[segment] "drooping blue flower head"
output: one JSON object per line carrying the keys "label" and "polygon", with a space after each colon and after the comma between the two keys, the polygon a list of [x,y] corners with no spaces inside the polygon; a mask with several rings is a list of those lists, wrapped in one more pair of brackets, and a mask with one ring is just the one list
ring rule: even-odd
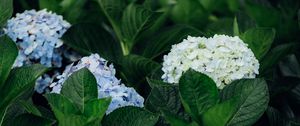
{"label": "drooping blue flower head", "polygon": [[47,12],[45,9],[38,11],[32,10],[26,11],[20,14],[18,14],[13,18],[8,21],[5,30],[6,34],[16,43],[19,48],[19,54],[15,63],[13,66],[18,67],[34,63],[39,62],[44,65],[50,67],[54,66],[55,67],[60,67],[62,59],[61,55],[61,51],[57,49],[62,46],[62,42],[59,38],[63,35],[70,26],[68,22],[64,21],[62,17],[51,12]]}
{"label": "drooping blue flower head", "polygon": [[89,56],[81,58],[81,59],[76,65],[74,64],[68,65],[62,75],[57,76],[58,81],[51,84],[50,87],[52,87],[52,93],[60,93],[63,84],[68,77],[73,73],[84,67],[89,69],[89,70],[94,76],[96,78],[98,90],[98,97],[100,98],[111,97],[112,101],[107,111],[106,112],[107,114],[118,108],[126,106],[132,106],[143,107],[144,100],[133,88],[127,87],[123,84],[122,84],[120,80],[115,77],[116,70],[115,70],[113,65],[112,64],[108,65],[107,61],[99,56],[98,54],[93,54]]}

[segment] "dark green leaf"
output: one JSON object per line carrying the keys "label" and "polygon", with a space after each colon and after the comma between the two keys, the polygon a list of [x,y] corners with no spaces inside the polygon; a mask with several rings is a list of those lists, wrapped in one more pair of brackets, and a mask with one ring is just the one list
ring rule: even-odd
{"label": "dark green leaf", "polygon": [[65,81],[61,91],[61,94],[65,96],[75,103],[75,105],[82,111],[80,112],[84,112],[85,107],[85,103],[86,103],[90,100],[94,99],[98,97],[97,84],[96,80],[94,76],[86,67],[75,72]]}
{"label": "dark green leaf", "polygon": [[233,23],[234,25],[233,21],[234,23],[233,19],[229,18],[224,18],[220,19],[207,25],[206,30],[208,35],[209,33],[211,37],[212,36],[215,34],[220,34],[233,35],[233,26],[234,28]]}
{"label": "dark green leaf", "polygon": [[179,90],[181,98],[181,100],[186,111],[191,114],[194,119],[199,119],[200,115],[206,111],[211,107],[217,103],[219,98],[218,90],[215,83],[211,78],[204,74],[196,72],[196,71],[190,69],[190,70],[183,74],[179,81]]}
{"label": "dark green leaf", "polygon": [[115,33],[119,40],[119,41],[123,40],[120,38],[122,38],[120,24],[123,12],[125,7],[126,7],[126,3],[125,0],[98,0],[98,2],[100,5],[102,9],[102,10],[110,22],[113,28]]}
{"label": "dark green leaf", "polygon": [[167,84],[159,80],[157,80],[147,79],[149,84],[152,85],[153,85],[150,94],[147,99],[147,102],[151,102],[150,103],[153,107],[154,111],[158,112],[162,110],[167,110],[170,112],[175,113],[175,114],[179,112],[180,107],[181,109],[180,95],[179,97],[178,87],[171,84]]}
{"label": "dark green leaf", "polygon": [[0,7],[0,28],[3,27],[4,23],[5,25],[7,21],[12,15],[13,11],[13,0],[0,0],[0,4],[1,2]]}
{"label": "dark green leaf", "polygon": [[158,116],[141,108],[136,107],[132,107],[128,106],[129,107],[123,107],[116,110],[115,110],[106,117],[102,122],[103,126],[154,126],[158,119]]}
{"label": "dark green leaf", "polygon": [[122,16],[121,29],[123,38],[122,41],[124,41],[126,46],[128,47],[128,51],[131,51],[131,49],[135,43],[136,43],[139,38],[137,37],[142,37],[142,34],[151,34],[156,31],[157,27],[154,27],[158,24],[159,18],[162,14],[163,13],[156,12],[152,12],[142,7],[137,5],[132,4],[128,6],[127,7],[124,11],[123,18]]}
{"label": "dark green leaf", "polygon": [[267,108],[269,100],[269,96],[266,82],[262,79],[241,79],[243,80],[238,80],[233,82],[222,90],[221,96],[223,101],[228,100],[234,98],[236,98],[237,102],[236,100],[237,106],[236,104],[237,109],[232,113],[232,117],[228,120],[227,125],[234,126],[247,125],[251,125],[255,123],[262,115]]}
{"label": "dark green leaf", "polygon": [[47,9],[47,10],[55,12],[59,14],[60,13],[62,13],[59,11],[63,8],[60,6],[60,3],[64,0],[39,0],[39,8],[42,9]]}
{"label": "dark green leaf", "polygon": [[187,24],[192,26],[199,27],[199,28],[203,27],[207,24],[208,20],[208,16],[209,14],[205,9],[200,3],[199,1],[195,0],[177,0],[177,1],[173,3],[176,3],[173,8],[171,12],[171,19],[175,22],[181,24]]}
{"label": "dark green leaf", "polygon": [[202,121],[204,125],[205,126],[230,126],[227,124],[233,116],[236,110],[236,106],[238,103],[237,104],[236,99],[231,99],[226,101],[225,101],[219,104],[217,104],[209,109],[208,111],[204,113],[202,117]]}
{"label": "dark green leaf", "polygon": [[271,126],[290,126],[290,123],[288,119],[280,112],[276,109],[272,107],[269,107],[266,112],[267,116],[268,116],[269,122]]}
{"label": "dark green leaf", "polygon": [[13,41],[7,36],[4,36],[0,37],[0,88],[3,89],[2,87],[5,85],[3,85],[9,74],[13,65],[18,54],[18,50],[17,47]]}
{"label": "dark green leaf", "polygon": [[163,112],[163,117],[166,119],[171,126],[198,126],[196,122],[194,122],[190,123],[183,119],[173,114],[166,111]]}
{"label": "dark green leaf", "polygon": [[27,126],[31,125],[42,126],[50,126],[55,123],[51,120],[49,120],[45,118],[31,114],[23,114],[21,115],[20,115],[14,119],[14,122],[12,126]]}
{"label": "dark green leaf", "polygon": [[85,0],[63,0],[60,4],[62,8],[61,10],[64,15],[64,17],[65,19],[73,24],[77,21],[80,15],[83,11],[82,11],[84,6],[87,1]]}
{"label": "dark green leaf", "polygon": [[[0,102],[0,117],[3,118],[3,115],[8,105],[19,97],[27,91],[29,91],[26,89],[34,88],[34,85],[37,78],[47,71],[47,68],[41,65],[31,65],[33,66],[26,67],[16,68],[11,71],[7,80],[5,84],[2,88],[3,89],[0,93],[0,97],[2,98]],[[2,123],[2,118],[1,121]]]}
{"label": "dark green leaf", "polygon": [[279,67],[283,76],[294,77],[298,77],[299,79],[300,75],[300,65],[298,61],[296,56],[293,54],[294,55],[290,55],[286,57],[279,63]]}
{"label": "dark green leaf", "polygon": [[280,13],[268,3],[263,3],[265,4],[259,3],[254,3],[254,1],[250,0],[245,0],[245,10],[248,15],[253,19],[255,20],[257,24],[261,27],[270,27],[274,26],[278,24],[280,20]]}
{"label": "dark green leaf", "polygon": [[247,43],[249,47],[253,52],[256,58],[260,60],[260,59],[264,58],[263,57],[269,50],[275,37],[275,30],[270,28],[253,28],[248,30],[243,34],[241,35],[241,39],[246,43]]}
{"label": "dark green leaf", "polygon": [[115,41],[113,37],[110,33],[100,26],[96,24],[88,24],[82,23],[84,24],[78,24],[73,26],[64,34],[62,38],[66,44],[78,51],[84,54],[88,55],[91,53],[97,53],[102,57],[106,59],[111,61],[116,60],[122,55],[120,44]]}
{"label": "dark green leaf", "polygon": [[64,119],[71,115],[75,115],[80,113],[79,107],[78,109],[70,100],[63,96],[59,94],[51,93],[51,94],[44,95],[47,99],[55,115],[58,120],[59,123],[67,123],[65,122],[69,120]]}
{"label": "dark green leaf", "polygon": [[111,102],[111,99],[109,98],[104,98],[102,99],[95,99],[87,102],[85,106],[86,106],[84,110],[84,114],[87,118],[88,119],[87,122],[90,123],[94,122],[95,124],[95,122],[99,124],[100,124],[101,121],[106,112],[106,111],[109,106]]}
{"label": "dark green leaf", "polygon": [[171,27],[163,30],[155,35],[153,36],[156,36],[151,38],[145,43],[138,43],[137,45],[139,48],[141,55],[148,58],[154,58],[170,50],[172,45],[180,42],[184,39],[187,38],[188,35],[194,36],[198,36],[203,35],[200,31],[191,27],[183,25],[178,25]]}
{"label": "dark green leaf", "polygon": [[285,56],[292,53],[294,51],[295,51],[299,49],[299,44],[297,43],[289,43],[285,44],[279,45],[273,48],[270,52],[266,54],[268,56],[266,56],[261,60],[260,65],[260,70],[259,70],[262,76],[267,70],[268,70],[272,68],[275,65]]}
{"label": "dark green leaf", "polygon": [[22,106],[28,113],[38,116],[42,116],[41,112],[39,111],[31,101],[26,101],[22,100],[22,101],[17,102],[22,105]]}
{"label": "dark green leaf", "polygon": [[160,64],[149,59],[145,58],[141,56],[135,55],[129,55],[124,57],[121,63],[121,70],[124,75],[125,75],[125,79],[133,86],[138,88],[139,87],[144,85],[138,85],[140,84],[145,80],[146,76],[147,76],[156,68],[160,67]]}

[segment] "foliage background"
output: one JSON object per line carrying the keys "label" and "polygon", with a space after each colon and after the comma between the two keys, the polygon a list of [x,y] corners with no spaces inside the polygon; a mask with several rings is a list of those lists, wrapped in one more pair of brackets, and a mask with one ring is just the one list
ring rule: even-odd
{"label": "foliage background", "polygon": [[[45,8],[62,15],[68,21],[73,25],[62,38],[67,45],[84,55],[96,52],[106,59],[110,60],[117,68],[117,76],[126,84],[133,87],[145,98],[153,96],[153,91],[149,84],[149,79],[157,78],[160,74],[160,69],[163,55],[168,53],[172,44],[178,43],[188,35],[203,36],[211,36],[215,34],[237,35],[247,42],[256,55],[260,62],[260,77],[264,78],[267,82],[269,91],[270,99],[269,105],[267,110],[259,120],[253,125],[295,125],[299,124],[300,111],[298,107],[300,103],[300,87],[299,83],[300,71],[299,61],[300,23],[300,1],[296,0],[196,0],[14,0],[13,5],[13,16],[17,13],[21,13],[25,10],[34,9],[38,10]],[[49,108],[47,100],[41,95],[34,93],[32,97],[33,104]],[[146,105],[146,108],[155,113],[155,110]],[[175,98],[173,102],[181,103]],[[176,89],[174,94],[171,95],[176,97]],[[52,113],[45,109],[46,113]]]}

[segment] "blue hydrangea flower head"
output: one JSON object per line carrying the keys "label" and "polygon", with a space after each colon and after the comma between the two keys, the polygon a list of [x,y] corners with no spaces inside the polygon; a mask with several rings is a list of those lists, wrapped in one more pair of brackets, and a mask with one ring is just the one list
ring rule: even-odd
{"label": "blue hydrangea flower head", "polygon": [[68,22],[64,21],[62,16],[57,15],[44,9],[39,11],[31,10],[27,10],[20,14],[18,14],[7,22],[5,29],[6,34],[16,43],[19,48],[19,54],[16,61],[14,65],[15,67],[19,67],[25,65],[31,64],[34,62],[39,62],[44,65],[50,67],[54,66],[55,67],[60,67],[62,59],[61,55],[61,51],[57,49],[62,46],[62,42],[59,38],[65,33],[67,29],[71,26]]}
{"label": "blue hydrangea flower head", "polygon": [[108,65],[108,62],[97,54],[92,54],[92,55],[85,57],[81,58],[81,60],[75,65],[74,63],[66,67],[65,71],[61,74],[62,75],[57,76],[58,81],[51,84],[50,87],[52,87],[52,93],[60,93],[63,84],[68,77],[73,73],[84,67],[89,69],[89,70],[94,76],[96,78],[98,90],[98,97],[100,98],[111,97],[112,101],[106,113],[107,114],[118,108],[126,106],[132,106],[143,107],[144,100],[133,88],[127,87],[123,84],[122,84],[120,80],[115,77],[116,70],[115,70],[113,65],[112,64]]}

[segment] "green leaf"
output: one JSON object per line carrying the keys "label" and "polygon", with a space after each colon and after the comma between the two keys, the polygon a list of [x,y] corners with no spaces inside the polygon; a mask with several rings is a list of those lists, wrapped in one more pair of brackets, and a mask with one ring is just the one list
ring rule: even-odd
{"label": "green leaf", "polygon": [[120,24],[123,12],[126,6],[126,4],[125,0],[98,0],[99,5],[100,5],[102,10],[108,19],[113,28],[116,35],[120,42],[121,40],[122,42],[122,38]]}
{"label": "green leaf", "polygon": [[82,111],[80,112],[84,112],[85,108],[85,103],[86,103],[90,100],[94,99],[98,97],[97,84],[96,80],[94,76],[86,67],[75,72],[65,81],[61,91],[61,94],[65,96],[75,103],[75,105]]}
{"label": "green leaf", "polygon": [[234,114],[236,109],[236,105],[238,104],[234,98],[223,102],[219,104],[217,104],[209,109],[209,110],[204,113],[202,117],[202,121],[204,126],[230,126],[226,123],[232,118]]}
{"label": "green leaf", "polygon": [[[48,70],[47,68],[41,65],[31,65],[33,66],[26,67],[16,68],[11,71],[7,80],[5,84],[2,88],[3,89],[0,93],[0,97],[2,98],[0,102],[0,117],[3,118],[3,116],[8,105],[19,97],[23,94],[26,93],[27,89],[34,88],[34,86],[36,79]],[[2,118],[0,123],[1,124],[2,122]]]}
{"label": "green leaf", "polygon": [[293,77],[300,78],[300,65],[297,58],[294,54],[286,56],[279,64],[279,67],[282,74],[282,76],[291,77]]}
{"label": "green leaf", "polygon": [[91,24],[81,23],[83,24],[78,24],[74,25],[64,34],[62,38],[66,44],[78,51],[84,54],[88,55],[91,53],[97,53],[102,57],[108,60],[113,61],[118,59],[122,54],[120,44],[116,42],[111,34],[101,26],[100,26],[96,24]]}
{"label": "green leaf", "polygon": [[230,119],[229,121],[228,119],[227,125],[234,126],[247,125],[251,125],[255,123],[262,115],[267,108],[269,100],[268,88],[266,83],[265,80],[261,79],[241,79],[243,80],[238,80],[233,82],[229,85],[224,88],[221,94],[223,102],[224,101],[234,98],[238,99],[237,100],[237,108]]}
{"label": "green leaf", "polygon": [[102,99],[95,99],[87,102],[86,105],[85,109],[84,110],[84,114],[87,118],[88,119],[87,122],[89,123],[96,122],[95,124],[99,123],[98,124],[99,126],[100,122],[105,114],[107,109],[109,106],[111,102],[111,98],[104,98]]}
{"label": "green leaf", "polygon": [[26,101],[22,100],[22,101],[17,102],[20,103],[25,110],[29,113],[37,116],[42,116],[41,112],[38,110],[38,107],[37,109],[31,101]]}
{"label": "green leaf", "polygon": [[239,28],[236,16],[234,19],[233,26],[233,35],[235,36],[239,36]]}
{"label": "green leaf", "polygon": [[12,126],[27,126],[31,125],[42,126],[50,126],[54,124],[55,123],[51,120],[35,115],[31,114],[24,114],[20,115],[14,119],[14,122]]}
{"label": "green leaf", "polygon": [[154,85],[152,87],[152,89],[147,99],[147,103],[145,104],[150,104],[154,110],[152,110],[158,112],[162,110],[167,110],[170,112],[174,113],[178,113],[180,108],[181,108],[180,96],[179,95],[178,87],[171,84],[167,84],[159,80],[147,79],[147,80],[150,85]]}
{"label": "green leaf", "polygon": [[282,115],[282,113],[276,109],[272,107],[269,107],[266,112],[267,116],[269,120],[270,125],[273,126],[289,126],[291,125],[289,121],[286,116]]}
{"label": "green leaf", "polygon": [[254,3],[254,1],[250,0],[245,0],[245,10],[248,15],[253,19],[255,20],[257,24],[261,27],[272,27],[276,25],[280,22],[280,13],[276,9],[271,6],[267,6],[272,4],[268,3],[265,4],[261,3]]}
{"label": "green leaf", "polygon": [[158,116],[141,108],[129,106],[127,107],[123,107],[115,110],[106,117],[102,122],[103,126],[154,126],[158,119]]}
{"label": "green leaf", "polygon": [[199,125],[195,122],[190,123],[183,119],[173,114],[168,112],[169,111],[164,111],[163,114],[163,116],[168,122],[171,126],[197,126]]}
{"label": "green leaf", "polygon": [[154,70],[159,67],[160,67],[160,64],[149,59],[145,58],[141,56],[135,55],[128,55],[123,58],[121,64],[121,71],[124,75],[125,80],[127,80],[131,85],[129,86],[133,86],[137,88],[135,89],[144,88],[145,85],[141,85],[142,82],[145,81],[146,77],[147,76]]}
{"label": "green leaf", "polygon": [[213,36],[215,34],[222,34],[231,35],[235,34],[233,32],[233,26],[234,28],[233,23],[234,25],[233,21],[234,22],[231,18],[222,18],[218,20],[207,25],[206,30],[207,35],[209,32],[210,36]]}
{"label": "green leaf", "polygon": [[260,60],[260,58],[261,60],[264,56],[269,50],[275,37],[275,30],[270,28],[254,28],[248,30],[244,33],[241,35],[241,39],[246,43],[247,43],[249,47],[253,52],[256,58]]}
{"label": "green leaf", "polygon": [[9,18],[12,16],[13,10],[13,0],[0,0],[1,5],[0,6],[0,28],[4,26]]}
{"label": "green leaf", "polygon": [[207,25],[208,19],[209,14],[205,9],[200,3],[199,1],[195,0],[176,0],[175,4],[171,12],[171,17],[170,17],[175,23],[182,24],[186,24],[199,28],[201,28]]}
{"label": "green leaf", "polygon": [[281,60],[287,55],[299,50],[299,44],[297,43],[289,43],[285,44],[279,45],[271,49],[272,50],[268,52],[265,57],[261,60],[260,64],[260,68],[259,70],[261,74],[260,75],[260,76],[263,75],[269,70],[273,67]]}
{"label": "green leaf", "polygon": [[87,1],[85,0],[63,0],[60,4],[61,8],[62,7],[61,11],[63,14],[65,19],[71,23],[74,24],[76,23],[79,17],[83,11],[83,8],[84,6]]}
{"label": "green leaf", "polygon": [[42,9],[46,9],[50,11],[51,11],[55,12],[59,14],[62,12],[60,12],[62,8],[60,5],[60,3],[64,0],[39,0],[39,8]]}
{"label": "green leaf", "polygon": [[144,35],[147,34],[147,35],[151,34],[156,31],[157,27],[156,28],[157,23],[158,25],[159,17],[163,14],[159,12],[152,12],[146,9],[141,6],[130,4],[124,11],[121,24],[121,29],[123,38],[122,41],[124,41],[127,47],[128,47],[128,51],[131,51],[131,49],[136,42]]}
{"label": "green leaf", "polygon": [[2,87],[5,85],[3,85],[7,78],[13,65],[18,54],[18,50],[17,47],[13,41],[7,36],[4,36],[0,37],[0,88],[3,89]]}
{"label": "green leaf", "polygon": [[137,43],[137,47],[139,47],[140,53],[143,56],[149,58],[155,58],[164,53],[170,50],[172,45],[176,44],[180,42],[184,39],[187,38],[188,35],[194,36],[198,36],[203,35],[201,32],[196,29],[195,28],[183,25],[178,25],[171,27],[163,30],[155,35],[153,36],[156,36],[151,38],[145,43]]}
{"label": "green leaf", "polygon": [[182,76],[179,81],[179,90],[181,98],[181,100],[185,109],[195,120],[199,119],[200,115],[206,111],[211,107],[217,103],[219,98],[218,95],[218,90],[215,83],[211,78],[204,74],[196,72],[196,71],[190,69],[185,73]]}
{"label": "green leaf", "polygon": [[68,120],[64,119],[68,117],[71,115],[75,115],[80,113],[79,107],[78,109],[69,99],[68,99],[62,95],[53,93],[45,95],[45,96],[49,103],[51,107],[51,108],[55,115],[58,120],[58,122],[63,124],[67,122]]}

